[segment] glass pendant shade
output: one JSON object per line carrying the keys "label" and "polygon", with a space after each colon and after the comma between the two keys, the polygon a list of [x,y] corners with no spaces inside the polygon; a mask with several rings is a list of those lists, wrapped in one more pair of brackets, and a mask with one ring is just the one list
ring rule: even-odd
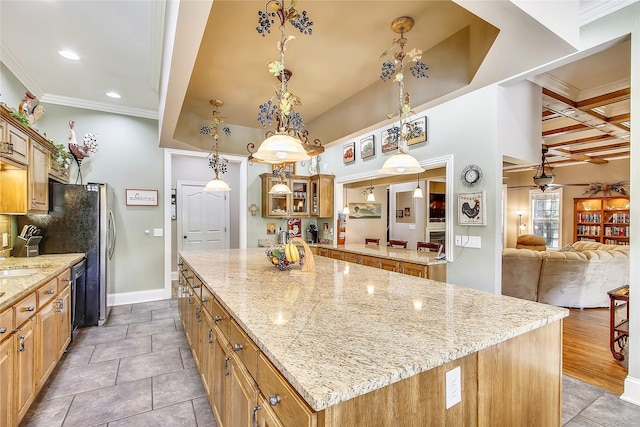
{"label": "glass pendant shade", "polygon": [[544,173],[540,176],[534,176],[533,179],[535,185],[540,186],[547,186],[553,183],[555,175],[547,175]]}
{"label": "glass pendant shade", "polygon": [[375,202],[375,196],[373,192],[370,192],[367,196],[367,197],[366,201],[369,202]]}
{"label": "glass pendant shade", "polygon": [[310,157],[302,145],[300,140],[287,134],[277,133],[264,140],[253,157],[267,162],[280,163],[284,161],[291,162],[309,160]]}
{"label": "glass pendant shade", "polygon": [[411,174],[420,173],[425,171],[414,157],[408,154],[400,152],[398,152],[385,161],[382,168],[378,172],[382,174]]}
{"label": "glass pendant shade", "polygon": [[349,215],[350,213],[350,211],[348,205],[344,205],[346,206],[344,207],[342,213],[345,215]]}
{"label": "glass pendant shade", "polygon": [[292,190],[284,183],[280,182],[276,184],[269,190],[268,194],[292,194]]}
{"label": "glass pendant shade", "polygon": [[413,197],[414,198],[423,198],[423,192],[420,186],[416,186],[418,187],[414,190]]}
{"label": "glass pendant shade", "polygon": [[218,178],[212,178],[206,185],[203,190],[208,192],[223,191],[221,192],[231,191],[231,189],[230,188],[226,182]]}

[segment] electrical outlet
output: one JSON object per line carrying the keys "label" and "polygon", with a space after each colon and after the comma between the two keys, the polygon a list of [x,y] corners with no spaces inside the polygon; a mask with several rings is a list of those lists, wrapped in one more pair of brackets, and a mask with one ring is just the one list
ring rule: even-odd
{"label": "electrical outlet", "polygon": [[455,238],[455,245],[457,246],[461,246],[462,244],[462,236],[458,235],[456,235]]}
{"label": "electrical outlet", "polygon": [[154,228],[153,231],[153,236],[155,237],[159,237],[163,236],[163,229],[161,228]]}
{"label": "electrical outlet", "polygon": [[448,409],[461,401],[461,370],[460,366],[459,366],[445,373],[445,389],[446,409]]}

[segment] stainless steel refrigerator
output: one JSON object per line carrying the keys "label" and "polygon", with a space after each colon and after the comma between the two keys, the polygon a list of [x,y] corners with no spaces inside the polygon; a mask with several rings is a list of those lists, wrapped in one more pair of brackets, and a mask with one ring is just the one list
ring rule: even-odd
{"label": "stainless steel refrigerator", "polygon": [[114,214],[115,198],[113,189],[107,183],[90,183],[86,185],[52,183],[49,186],[49,214],[19,216],[19,227],[30,224],[42,229],[42,239],[40,243],[40,254],[85,253],[86,259],[86,272],[85,289],[75,289],[76,298],[72,303],[75,309],[77,327],[101,325],[106,322],[110,308],[107,296],[113,292],[113,257],[116,241],[116,227]]}

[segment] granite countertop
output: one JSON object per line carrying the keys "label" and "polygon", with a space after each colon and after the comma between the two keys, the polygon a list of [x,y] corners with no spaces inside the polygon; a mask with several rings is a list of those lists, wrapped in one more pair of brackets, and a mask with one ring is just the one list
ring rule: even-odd
{"label": "granite countertop", "polygon": [[345,244],[341,245],[333,244],[311,244],[308,246],[313,246],[337,250],[376,257],[380,257],[402,262],[408,262],[425,265],[446,264],[447,260],[435,260],[437,252],[419,251],[415,249],[407,249],[373,245],[357,244]]}
{"label": "granite countertop", "polygon": [[11,257],[0,261],[0,270],[26,268],[43,268],[39,272],[27,276],[5,277],[0,276],[0,311],[6,307],[14,304],[41,285],[45,283],[82,259],[86,255],[83,253],[73,253],[69,254],[43,255],[27,258],[17,257]]}
{"label": "granite countertop", "polygon": [[314,410],[320,411],[341,402],[412,376],[566,317],[570,312],[566,309],[476,290],[317,256],[315,258],[316,274],[291,274],[287,271],[279,271],[267,261],[263,248],[184,252],[179,254],[218,298],[232,316]]}

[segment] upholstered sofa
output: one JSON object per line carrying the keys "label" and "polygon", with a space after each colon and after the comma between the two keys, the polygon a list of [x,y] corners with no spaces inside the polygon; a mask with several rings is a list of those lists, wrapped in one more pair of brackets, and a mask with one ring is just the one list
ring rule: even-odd
{"label": "upholstered sofa", "polygon": [[560,251],[537,251],[526,249],[504,248],[502,258],[502,294],[558,306],[577,308],[609,307],[608,291],[628,283],[629,273],[629,246],[608,245],[591,242],[576,242]]}

